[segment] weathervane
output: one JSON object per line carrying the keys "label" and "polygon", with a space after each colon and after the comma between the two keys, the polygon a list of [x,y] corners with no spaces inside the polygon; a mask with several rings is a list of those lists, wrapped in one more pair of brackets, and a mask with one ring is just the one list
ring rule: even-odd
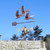
{"label": "weathervane", "polygon": [[[26,17],[24,18],[25,22],[19,22],[21,23],[14,22],[13,21],[12,26],[16,26],[18,24],[25,24],[24,29],[22,28],[23,29],[18,29],[18,31],[23,30],[24,30],[23,34],[26,35],[28,30],[33,30],[33,28],[27,29],[26,27],[26,23],[31,23],[36,21],[30,21],[26,22],[26,20],[33,19],[35,18],[31,18],[35,15],[33,15],[29,17],[29,11],[31,10],[25,10],[24,12],[24,6],[22,6],[21,9],[21,15],[19,15],[19,11],[17,9],[16,14],[16,19],[20,18],[22,16]],[[27,14],[25,13],[28,12]],[[24,14],[26,15],[23,15]]]}

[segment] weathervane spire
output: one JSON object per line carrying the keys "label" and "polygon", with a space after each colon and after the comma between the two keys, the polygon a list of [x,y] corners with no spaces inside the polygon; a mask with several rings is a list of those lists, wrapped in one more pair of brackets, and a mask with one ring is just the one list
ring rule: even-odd
{"label": "weathervane spire", "polygon": [[[24,30],[23,34],[24,32],[24,35],[26,35],[28,30],[30,29],[26,29],[26,23],[31,23],[36,21],[30,21],[26,22],[26,20],[32,19],[33,20],[34,19],[32,14],[32,16],[29,16],[29,12],[31,10],[25,10],[24,12],[24,6],[21,6],[21,15],[19,15],[19,11],[17,9],[16,14],[16,19],[20,18],[22,16],[26,17],[24,18],[25,22],[20,22],[21,23],[14,22],[13,21],[12,26],[16,26],[18,24],[24,24],[25,23],[24,29],[23,28],[22,30]],[[20,31],[21,29],[19,29],[17,30]],[[26,13],[27,11],[28,13]],[[26,15],[23,15],[24,14]]]}

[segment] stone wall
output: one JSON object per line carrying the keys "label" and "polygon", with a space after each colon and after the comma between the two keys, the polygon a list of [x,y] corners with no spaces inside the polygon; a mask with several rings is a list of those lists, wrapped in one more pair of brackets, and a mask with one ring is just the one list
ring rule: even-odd
{"label": "stone wall", "polygon": [[0,50],[46,50],[45,46],[45,42],[41,41],[0,41]]}
{"label": "stone wall", "polygon": [[45,40],[47,50],[50,50],[50,35],[47,35],[46,38],[46,42]]}

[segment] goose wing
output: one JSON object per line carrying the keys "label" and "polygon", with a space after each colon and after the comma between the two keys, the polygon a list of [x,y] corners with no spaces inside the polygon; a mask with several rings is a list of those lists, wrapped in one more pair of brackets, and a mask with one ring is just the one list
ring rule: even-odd
{"label": "goose wing", "polygon": [[24,12],[24,6],[21,7],[21,12]]}
{"label": "goose wing", "polygon": [[16,16],[18,16],[18,11],[16,11]]}
{"label": "goose wing", "polygon": [[28,12],[25,16],[25,18],[28,18],[29,13]]}

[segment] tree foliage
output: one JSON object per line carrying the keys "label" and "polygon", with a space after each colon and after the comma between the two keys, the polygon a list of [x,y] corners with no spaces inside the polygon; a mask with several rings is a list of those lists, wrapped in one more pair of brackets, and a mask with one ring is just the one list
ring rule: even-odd
{"label": "tree foliage", "polygon": [[40,35],[42,31],[43,30],[38,28],[40,27],[37,26],[33,28],[33,31],[35,32],[30,31],[32,30],[27,31],[27,34],[25,35],[22,33],[25,31],[22,31],[21,35],[19,36],[21,37],[19,37],[15,35],[12,35],[14,36],[10,39],[13,40],[21,40],[19,39],[24,40],[38,40],[43,39],[43,36],[40,36]]}
{"label": "tree foliage", "polygon": [[18,36],[17,38],[16,34],[14,34],[11,39],[12,40],[18,40]]}

